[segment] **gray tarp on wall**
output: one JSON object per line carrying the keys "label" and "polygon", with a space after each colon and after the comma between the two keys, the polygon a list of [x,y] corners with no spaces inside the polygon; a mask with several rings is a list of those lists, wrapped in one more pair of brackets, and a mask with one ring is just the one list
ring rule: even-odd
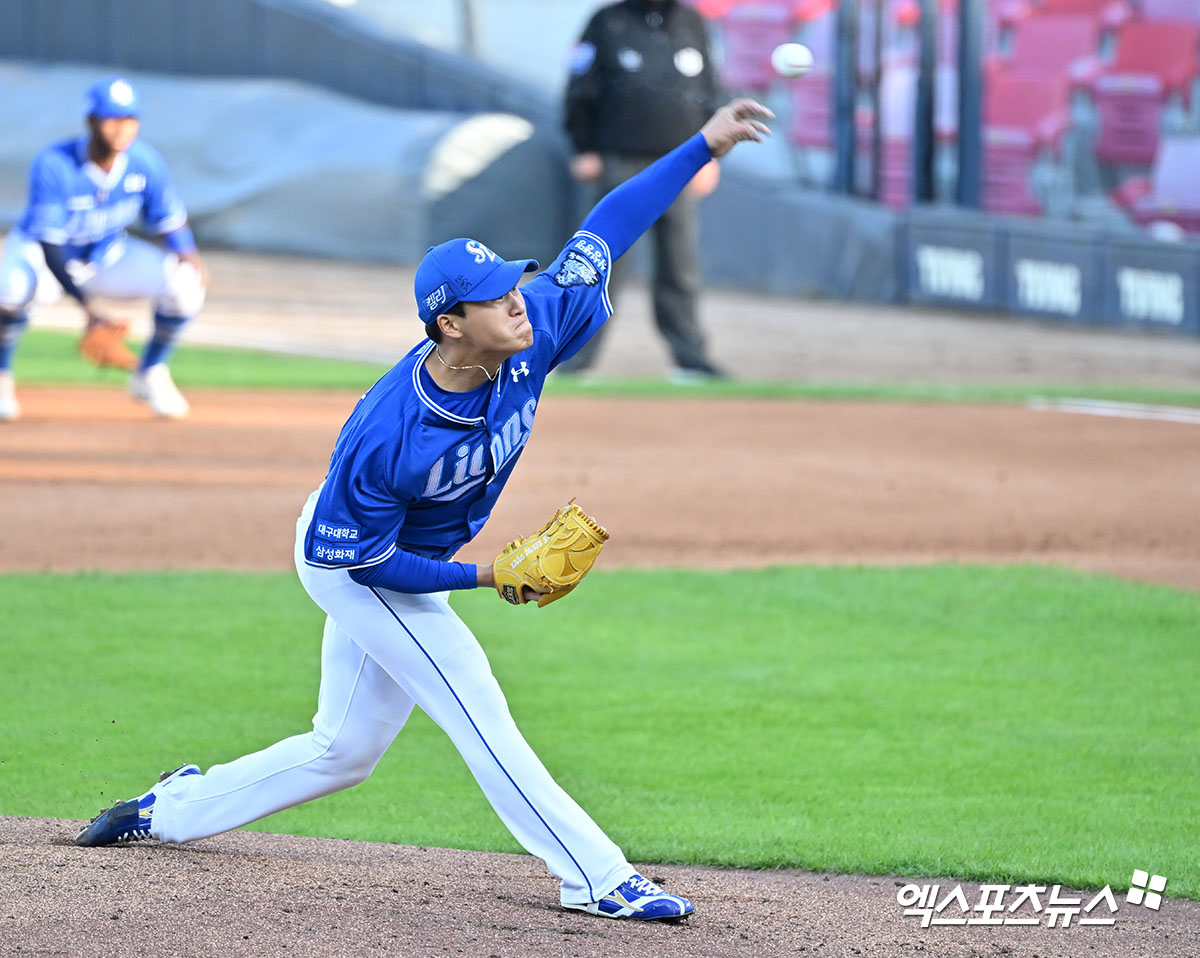
{"label": "gray tarp on wall", "polygon": [[[557,135],[510,114],[467,114],[389,109],[286,80],[189,78],[129,72],[143,99],[143,137],[165,154],[201,242],[258,250],[413,263],[434,243],[458,235],[474,235],[507,256],[533,256],[549,263],[582,214]],[[705,281],[785,294],[811,294],[879,301],[895,301],[895,214],[873,206],[771,182],[729,163],[719,190],[702,203]],[[0,124],[12,134],[0,141],[0,225],[13,225],[25,205],[29,163],[45,144],[83,131],[83,93],[107,68],[51,66],[0,60]]]}
{"label": "gray tarp on wall", "polygon": [[746,287],[764,293],[823,296],[878,302],[896,302],[899,296],[897,269],[898,216],[893,211],[851,199],[765,181],[745,173],[723,175],[719,189],[702,202],[702,256],[705,279],[713,283]]}
{"label": "gray tarp on wall", "polygon": [[[570,186],[559,145],[525,119],[507,114],[468,114],[388,109],[289,81],[197,79],[131,74],[144,101],[143,137],[165,154],[201,241],[251,249],[403,262],[415,262],[429,245],[457,235],[473,235],[509,255],[551,256],[570,231]],[[83,91],[106,69],[38,66],[0,61],[0,124],[7,134],[0,140],[0,224],[13,225],[25,207],[29,164],[40,147],[83,131]]]}

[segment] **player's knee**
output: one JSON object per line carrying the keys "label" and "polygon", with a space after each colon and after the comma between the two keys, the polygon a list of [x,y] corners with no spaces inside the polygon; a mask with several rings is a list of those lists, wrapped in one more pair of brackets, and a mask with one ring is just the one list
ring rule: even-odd
{"label": "player's knee", "polygon": [[189,263],[180,261],[171,272],[166,287],[155,304],[156,311],[171,316],[191,317],[199,313],[205,304],[206,292],[200,273]]}
{"label": "player's knee", "polygon": [[365,781],[372,773],[386,749],[378,747],[373,742],[349,736],[341,736],[330,743],[321,756],[321,763],[325,773],[336,779],[341,787],[349,787]]}
{"label": "player's knee", "polygon": [[22,316],[33,300],[36,290],[37,280],[35,270],[27,263],[21,262],[0,272],[0,320]]}

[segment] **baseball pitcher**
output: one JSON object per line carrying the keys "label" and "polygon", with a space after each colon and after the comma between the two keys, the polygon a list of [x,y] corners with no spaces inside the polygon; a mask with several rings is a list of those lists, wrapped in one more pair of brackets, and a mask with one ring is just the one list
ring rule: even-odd
{"label": "baseball pitcher", "polygon": [[655,221],[701,167],[742,140],[761,140],[770,111],[752,100],[737,100],[717,111],[699,133],[600,201],[549,267],[518,286],[539,265],[531,260],[506,261],[477,239],[457,238],[430,249],[415,272],[416,306],[428,336],[364,394],[340,432],[324,482],[306,502],[296,528],[295,561],[303,587],[327,615],[323,638],[321,688],[312,730],[203,773],[196,765],[182,765],[138,798],[115,805],[78,833],[78,845],[103,845],[145,838],[182,842],[213,835],[365,780],[418,705],[449,735],[493,807],[517,840],[559,879],[563,907],[614,918],[679,919],[693,913],[693,904],[638,875],[615,843],[551,777],[516,727],[480,644],[447,602],[450,591],[489,586],[512,604],[555,602],[580,585],[609,534],[574,501],[563,506],[534,534],[509,544],[489,566],[456,562],[452,556],[483,527],[529,439],[547,374],[581,347],[611,314],[606,287],[612,264]]}

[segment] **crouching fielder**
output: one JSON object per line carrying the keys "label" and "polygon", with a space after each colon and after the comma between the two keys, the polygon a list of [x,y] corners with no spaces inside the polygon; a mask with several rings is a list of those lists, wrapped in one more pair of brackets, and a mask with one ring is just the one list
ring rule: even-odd
{"label": "crouching fielder", "polygon": [[[518,841],[559,879],[563,907],[612,918],[680,919],[693,912],[693,904],[638,875],[619,848],[549,774],[514,723],[482,647],[447,601],[449,591],[494,586],[508,602],[545,604],[575,588],[517,586],[505,581],[517,564],[506,549],[491,566],[457,563],[451,557],[483,527],[529,439],[547,374],[585,344],[612,312],[606,290],[612,264],[661,215],[702,166],[743,140],[760,140],[769,111],[751,100],[738,100],[716,112],[699,133],[603,198],[547,269],[520,285],[533,260],[505,261],[477,239],[455,238],[430,249],[416,271],[416,306],[427,337],[381,378],[359,402],[340,432],[325,479],[303,508],[296,530],[295,559],[302,586],[326,613],[320,693],[312,730],[209,770],[183,764],[142,795],[106,810],[76,836],[78,845],[93,846],[147,838],[181,842],[210,836],[361,782],[369,775],[417,706],[449,735],[496,812]],[[554,537],[547,525],[530,548]]]}
{"label": "crouching fielder", "polygon": [[[0,263],[0,420],[16,419],[20,413],[12,370],[14,353],[34,305],[54,302],[65,292],[81,304],[88,320],[79,350],[93,362],[130,369],[129,392],[159,416],[179,418],[188,414],[188,404],[173,382],[166,362],[182,327],[203,308],[207,276],[188,225],[186,211],[175,190],[162,155],[138,138],[141,108],[137,93],[127,80],[114,77],[98,82],[87,91],[87,134],[50,145],[36,156],[31,170],[29,204],[16,229],[8,236]],[[94,299],[151,299],[154,310],[154,330],[139,360],[123,344],[124,325],[100,314]],[[140,219],[145,231],[160,238],[166,249],[127,235],[126,228]]]}

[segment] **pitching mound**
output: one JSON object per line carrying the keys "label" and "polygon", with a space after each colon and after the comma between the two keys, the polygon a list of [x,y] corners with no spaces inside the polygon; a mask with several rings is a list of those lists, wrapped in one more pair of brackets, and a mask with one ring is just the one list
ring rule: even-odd
{"label": "pitching mound", "polygon": [[[1191,956],[1200,905],[1170,899],[1159,912],[1127,905],[1120,896],[1113,926],[1048,928],[1044,916],[1039,926],[920,928],[920,918],[905,917],[895,895],[906,879],[648,865],[644,873],[670,890],[694,898],[698,912],[682,923],[649,924],[603,919],[559,908],[556,882],[537,859],[522,856],[237,832],[183,846],[154,844],[84,850],[69,842],[83,822],[0,817],[0,851],[3,855],[3,954],[249,956],[441,955],[496,956],[681,956],[872,955],[1005,956],[1009,958]],[[962,886],[972,904],[979,899],[978,885]]]}

